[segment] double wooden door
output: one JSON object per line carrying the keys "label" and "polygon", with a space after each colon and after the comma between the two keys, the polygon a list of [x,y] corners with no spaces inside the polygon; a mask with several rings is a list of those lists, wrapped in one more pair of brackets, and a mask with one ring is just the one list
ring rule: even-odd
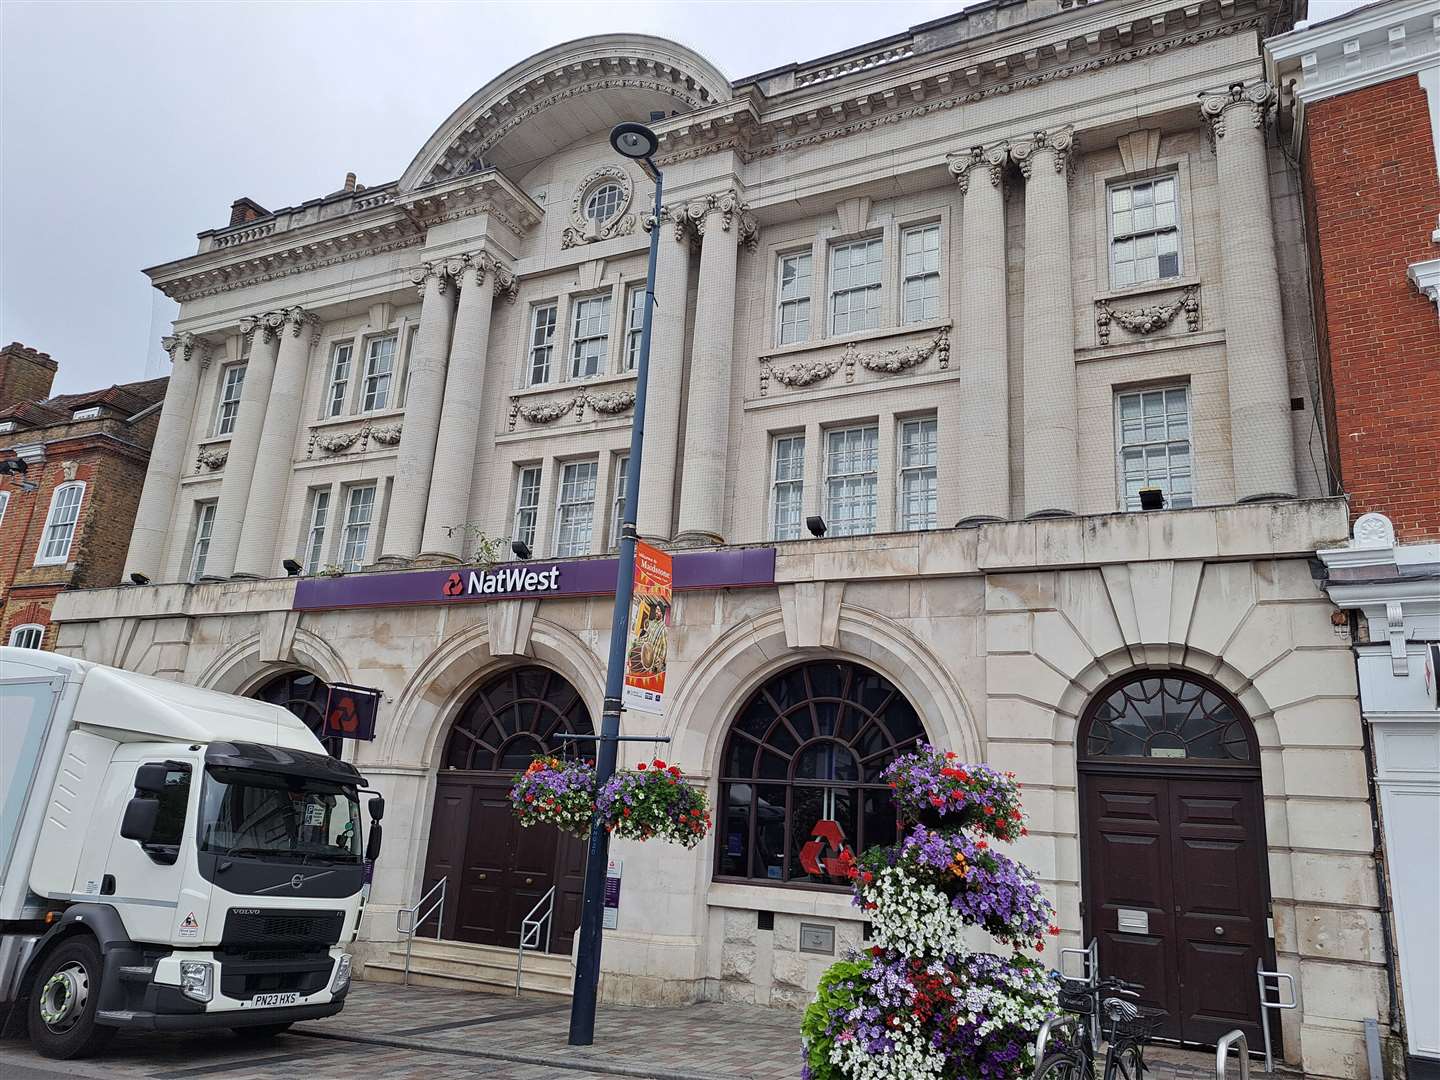
{"label": "double wooden door", "polygon": [[1164,1014],[1159,1036],[1188,1042],[1212,1044],[1235,1027],[1245,1031],[1253,1047],[1260,1041],[1256,963],[1271,956],[1267,919],[1268,893],[1260,779],[1157,772],[1153,766],[1132,771],[1089,771],[1082,773],[1086,937],[1098,940],[1100,973],[1143,984],[1146,1010]]}
{"label": "double wooden door", "polygon": [[[439,936],[447,939],[518,948],[522,920],[554,884],[556,893],[550,952],[568,955],[580,920],[586,846],[584,842],[549,826],[522,828],[513,814],[508,795],[514,780],[513,773],[442,773],[436,790],[424,885],[427,890],[442,877],[448,877],[446,906]],[[435,924],[432,918],[427,930],[434,934]]]}

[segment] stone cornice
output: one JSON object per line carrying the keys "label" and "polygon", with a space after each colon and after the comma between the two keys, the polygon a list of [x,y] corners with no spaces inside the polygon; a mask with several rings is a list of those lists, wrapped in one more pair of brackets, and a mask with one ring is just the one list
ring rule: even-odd
{"label": "stone cornice", "polygon": [[439,183],[396,197],[394,204],[411,216],[416,225],[427,228],[435,224],[486,213],[504,224],[515,236],[523,236],[544,218],[544,210],[499,172],[492,169]]}
{"label": "stone cornice", "polygon": [[857,134],[889,124],[1140,59],[1243,31],[1264,29],[1271,5],[1259,0],[1204,0],[1138,18],[1132,9],[1099,6],[1062,13],[1063,22],[1022,24],[1026,33],[1006,33],[988,47],[983,39],[950,50],[913,55],[851,75],[808,84],[773,99],[763,112],[755,98],[748,95],[659,124],[661,147],[657,158],[663,165],[729,150],[750,161]]}

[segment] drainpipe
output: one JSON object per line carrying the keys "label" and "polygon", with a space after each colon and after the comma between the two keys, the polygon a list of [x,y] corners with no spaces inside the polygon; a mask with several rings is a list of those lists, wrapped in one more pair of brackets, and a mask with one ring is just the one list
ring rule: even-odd
{"label": "drainpipe", "polygon": [[[1368,723],[1364,718],[1362,709],[1362,745],[1366,763],[1367,795],[1371,815],[1373,859],[1375,870],[1379,914],[1386,953],[1385,967],[1389,1002],[1388,1025],[1395,1036],[1402,1033],[1399,1017],[1396,971],[1398,961],[1394,941],[1378,795],[1375,780],[1375,762],[1373,741]],[[1352,641],[1357,620],[1356,613],[1352,612]]]}

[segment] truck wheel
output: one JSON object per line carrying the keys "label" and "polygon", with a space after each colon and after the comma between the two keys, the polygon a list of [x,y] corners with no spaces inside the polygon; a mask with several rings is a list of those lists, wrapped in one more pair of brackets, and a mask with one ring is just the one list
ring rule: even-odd
{"label": "truck wheel", "polygon": [[42,960],[33,983],[27,1008],[29,1033],[32,1044],[41,1055],[51,1058],[72,1059],[92,1055],[104,1048],[115,1034],[115,1028],[97,1025],[95,1019],[101,983],[102,959],[96,944],[89,937],[78,937],[62,944]]}
{"label": "truck wheel", "polygon": [[279,1023],[253,1026],[232,1029],[232,1033],[239,1039],[251,1042],[267,1042],[284,1033],[292,1026],[292,1022]]}

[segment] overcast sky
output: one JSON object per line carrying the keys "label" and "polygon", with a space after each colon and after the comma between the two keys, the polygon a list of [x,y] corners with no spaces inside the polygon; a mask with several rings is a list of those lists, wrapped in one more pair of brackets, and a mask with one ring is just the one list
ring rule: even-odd
{"label": "overcast sky", "polygon": [[[732,79],[887,36],[966,6],[965,0],[857,2],[547,3],[76,2],[0,0],[0,342],[16,340],[50,353],[60,364],[56,392],[76,392],[163,373],[169,364],[157,345],[177,307],[150,287],[140,269],[194,253],[197,231],[227,225],[230,202],[245,195],[272,209],[338,190],[348,170],[368,185],[397,179],[422,144],[457,106],[502,70],[546,47],[589,33],[640,31],[672,38],[704,54]],[[1311,0],[1312,18],[1330,16],[1356,0]]]}

